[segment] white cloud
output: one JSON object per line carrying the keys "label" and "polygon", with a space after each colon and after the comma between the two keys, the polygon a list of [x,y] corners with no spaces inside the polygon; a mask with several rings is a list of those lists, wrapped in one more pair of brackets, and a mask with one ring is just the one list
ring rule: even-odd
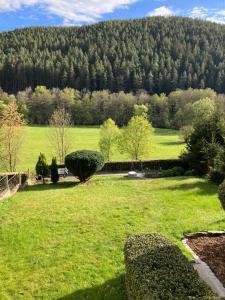
{"label": "white cloud", "polygon": [[73,24],[89,22],[94,22],[102,17],[103,14],[110,13],[119,8],[127,8],[131,4],[136,2],[140,0],[0,0],[0,11],[14,11],[22,8],[26,6],[39,5],[50,14],[58,16],[63,18],[65,24]]}
{"label": "white cloud", "polygon": [[225,24],[225,10],[215,9],[217,8],[212,9],[208,9],[204,7],[199,7],[195,6],[189,13],[189,16],[195,18],[204,19],[209,21],[218,23]]}
{"label": "white cloud", "polygon": [[191,16],[194,18],[203,18],[207,17],[208,13],[208,9],[204,7],[196,7],[198,6],[194,7],[191,11]]}
{"label": "white cloud", "polygon": [[148,16],[164,16],[166,17],[174,15],[175,13],[171,8],[164,6],[160,6],[162,7],[157,8],[152,11],[148,13]]}

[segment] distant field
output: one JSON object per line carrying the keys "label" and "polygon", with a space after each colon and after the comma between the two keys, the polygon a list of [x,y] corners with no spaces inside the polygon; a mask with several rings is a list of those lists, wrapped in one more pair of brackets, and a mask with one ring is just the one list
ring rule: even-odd
{"label": "distant field", "polygon": [[[18,170],[24,171],[28,169],[33,170],[35,166],[39,153],[44,152],[50,164],[51,159],[54,154],[48,139],[48,134],[51,129],[49,127],[39,126],[27,126],[25,130],[25,134],[21,156],[21,158],[18,166]],[[155,129],[155,132],[152,138],[152,145],[151,150],[149,154],[145,159],[160,159],[177,158],[182,150],[184,149],[184,145],[180,141],[178,136],[177,131],[173,130],[163,129]],[[71,151],[82,149],[98,150],[99,132],[99,127],[76,127],[70,129],[71,143]],[[115,153],[112,160],[127,160],[130,158],[120,154],[116,148]]]}

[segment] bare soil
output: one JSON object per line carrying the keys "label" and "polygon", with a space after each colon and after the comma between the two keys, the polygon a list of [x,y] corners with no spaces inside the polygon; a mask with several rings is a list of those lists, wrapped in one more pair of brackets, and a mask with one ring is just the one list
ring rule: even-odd
{"label": "bare soil", "polygon": [[208,265],[217,277],[223,284],[225,287],[225,235],[223,234],[224,235],[208,236],[203,236],[189,237],[187,243],[194,252],[198,255],[201,260],[208,264]]}

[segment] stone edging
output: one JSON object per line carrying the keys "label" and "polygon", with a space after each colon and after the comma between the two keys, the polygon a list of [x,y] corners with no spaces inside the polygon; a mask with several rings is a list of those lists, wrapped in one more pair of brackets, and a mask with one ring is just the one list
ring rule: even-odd
{"label": "stone edging", "polygon": [[[187,243],[187,238],[186,238],[182,240],[182,242],[185,247],[192,255],[194,259],[193,262],[193,266],[194,268],[198,273],[200,277],[203,281],[207,283],[207,284],[212,290],[212,291],[220,297],[225,297],[225,289],[223,285],[210,268],[206,263],[202,261],[190,247]],[[195,235],[190,235],[193,236]]]}

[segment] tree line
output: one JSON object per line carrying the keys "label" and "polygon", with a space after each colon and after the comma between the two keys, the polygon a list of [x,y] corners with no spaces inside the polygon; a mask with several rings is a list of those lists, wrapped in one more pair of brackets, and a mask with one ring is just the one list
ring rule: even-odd
{"label": "tree line", "polygon": [[152,17],[143,19],[100,22],[94,25],[77,27],[41,27],[22,29],[0,33],[0,85],[6,92],[16,92],[30,86],[33,90],[37,85],[44,85],[50,88],[57,87],[61,88],[70,87],[82,91],[83,89],[92,91],[103,90],[133,92],[144,89],[151,94],[163,92],[167,94],[176,89],[199,88],[209,87],[220,93],[225,93],[225,26],[220,24],[188,18],[176,17],[165,18],[161,17]]}
{"label": "tree line", "polygon": [[49,124],[50,117],[57,108],[64,108],[66,112],[70,114],[70,119],[71,125],[100,125],[106,120],[110,118],[114,120],[119,127],[127,124],[133,115],[135,106],[139,107],[146,106],[146,114],[153,127],[179,129],[185,126],[191,125],[194,117],[196,108],[195,103],[204,98],[208,98],[213,101],[220,111],[225,111],[225,95],[216,93],[213,89],[198,89],[178,90],[172,92],[167,95],[163,93],[151,95],[144,90],[140,90],[135,93],[126,93],[124,92],[112,93],[107,90],[91,92],[81,92],[72,88],[58,89],[49,89],[44,86],[37,86],[33,91],[30,87],[13,95],[0,90],[0,114],[6,104],[16,102],[18,106],[18,111],[23,114],[27,124]]}

